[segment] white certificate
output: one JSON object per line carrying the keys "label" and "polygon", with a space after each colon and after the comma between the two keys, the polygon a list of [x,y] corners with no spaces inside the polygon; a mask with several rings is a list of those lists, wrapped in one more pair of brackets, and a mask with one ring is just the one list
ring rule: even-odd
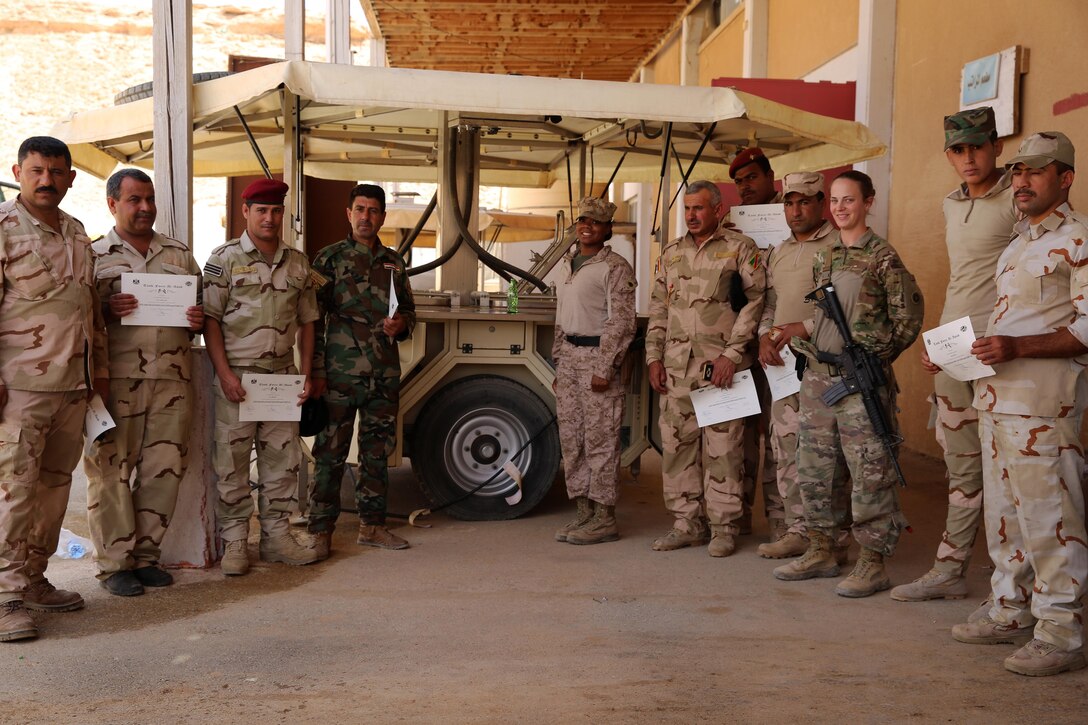
{"label": "white certificate", "polygon": [[762,250],[777,246],[790,237],[791,231],[786,221],[783,203],[776,204],[748,205],[735,206],[730,209],[729,220],[735,226],[736,230],[753,239]]}
{"label": "white certificate", "polygon": [[697,419],[698,425],[702,427],[754,415],[760,412],[758,397],[751,372],[747,370],[735,373],[730,388],[719,388],[712,385],[694,390],[689,394]]}
{"label": "white certificate", "polygon": [[85,440],[84,455],[88,455],[94,441],[103,434],[116,426],[100,395],[95,394],[88,404],[85,416]]}
{"label": "white certificate", "polygon": [[190,327],[186,314],[188,308],[195,305],[200,282],[198,277],[194,275],[123,273],[121,277],[121,292],[134,295],[138,303],[137,308],[130,314],[121,318],[122,325],[181,327]]}
{"label": "white certificate", "polygon": [[969,381],[994,375],[995,372],[991,366],[981,363],[971,352],[971,347],[975,337],[970,318],[966,316],[923,333],[923,337],[927,353],[932,363],[938,366],[951,377],[959,381]]}
{"label": "white certificate", "polygon": [[768,366],[764,368],[773,401],[777,401],[799,392],[801,383],[796,373],[796,357],[790,347],[786,345],[778,352],[784,363],[784,366]]}
{"label": "white certificate", "polygon": [[303,391],[305,378],[301,375],[287,375],[243,373],[240,377],[246,398],[239,404],[239,421],[301,421],[301,412],[298,397]]}

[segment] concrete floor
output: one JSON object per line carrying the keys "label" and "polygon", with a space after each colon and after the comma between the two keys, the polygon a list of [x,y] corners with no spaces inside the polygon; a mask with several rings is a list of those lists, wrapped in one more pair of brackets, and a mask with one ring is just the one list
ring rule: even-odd
{"label": "concrete floor", "polygon": [[[176,586],[131,599],[114,598],[96,585],[90,560],[52,562],[49,575],[57,585],[82,591],[88,604],[82,612],[38,616],[43,635],[38,641],[0,645],[4,699],[0,722],[161,723],[236,722],[616,722],[1083,722],[1088,706],[1088,670],[1049,678],[1030,679],[1006,673],[1000,662],[1014,647],[957,644],[948,633],[987,594],[988,560],[980,543],[970,573],[971,597],[961,601],[898,604],[883,594],[859,601],[834,596],[835,579],[785,583],[770,576],[775,563],[754,553],[767,528],[762,519],[734,557],[713,561],[702,548],[657,554],[648,544],[670,526],[660,500],[659,457],[646,453],[639,482],[625,481],[619,513],[624,539],[590,548],[555,543],[551,534],[571,513],[558,486],[531,516],[511,522],[471,523],[434,515],[430,529],[399,529],[414,545],[402,553],[360,549],[354,544],[354,517],[344,515],[332,560],[305,568],[258,564],[248,576],[225,580],[217,570],[179,572]],[[931,461],[907,454],[903,463],[911,484],[902,497],[915,533],[905,535],[890,567],[894,583],[906,582],[928,569],[940,533],[945,504],[942,469]],[[393,510],[408,510],[420,502],[409,468],[396,470]]]}

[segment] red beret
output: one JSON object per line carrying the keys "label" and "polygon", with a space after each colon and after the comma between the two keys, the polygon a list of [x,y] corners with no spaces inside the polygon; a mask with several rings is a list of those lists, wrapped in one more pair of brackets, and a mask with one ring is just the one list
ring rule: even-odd
{"label": "red beret", "polygon": [[275,205],[282,205],[289,188],[284,182],[273,179],[262,178],[249,184],[243,192],[242,197],[245,202]]}
{"label": "red beret", "polygon": [[756,159],[765,157],[763,150],[757,147],[749,147],[740,151],[732,162],[729,167],[729,175],[731,179],[735,179],[736,173],[743,167],[755,161]]}

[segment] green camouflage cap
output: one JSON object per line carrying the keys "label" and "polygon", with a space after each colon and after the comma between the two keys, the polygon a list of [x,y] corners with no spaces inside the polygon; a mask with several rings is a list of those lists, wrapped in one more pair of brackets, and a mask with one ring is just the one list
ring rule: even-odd
{"label": "green camouflage cap", "polygon": [[989,105],[958,112],[944,118],[945,150],[957,144],[980,145],[993,138],[996,131],[996,123],[993,110]]}
{"label": "green camouflage cap", "polygon": [[788,174],[783,178],[782,193],[784,199],[789,193],[799,193],[807,197],[812,197],[824,191],[824,178],[822,174],[813,172],[798,172]]}
{"label": "green camouflage cap", "polygon": [[1021,163],[1030,168],[1042,168],[1055,161],[1064,163],[1075,169],[1074,158],[1074,146],[1067,136],[1060,132],[1054,131],[1035,133],[1023,141],[1016,155],[1004,165],[1007,169]]}
{"label": "green camouflage cap", "polygon": [[606,200],[595,197],[586,197],[579,202],[576,219],[584,217],[600,222],[611,222],[616,209],[616,205]]}

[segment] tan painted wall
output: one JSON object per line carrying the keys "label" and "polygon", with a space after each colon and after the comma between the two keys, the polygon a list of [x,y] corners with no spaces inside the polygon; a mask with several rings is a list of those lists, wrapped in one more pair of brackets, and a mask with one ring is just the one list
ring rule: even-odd
{"label": "tan painted wall", "polygon": [[[1049,0],[1044,4],[1063,12],[1034,12],[1026,23],[1023,3],[1012,0],[960,0],[954,4],[943,0],[901,0],[897,6],[893,156],[889,238],[920,282],[926,299],[926,329],[938,322],[948,276],[941,199],[959,182],[942,153],[942,115],[958,111],[959,75],[963,63],[1018,44],[1030,50],[1029,72],[1022,76],[1021,136],[1006,138],[1002,159],[1010,158],[1025,135],[1036,131],[1059,130],[1070,136],[1082,159],[1088,159],[1088,106],[1055,116],[1054,104],[1073,95],[1088,92],[1088,52],[1083,45],[1083,34],[1088,25],[1088,4],[1075,0]],[[917,363],[919,342],[895,366],[901,389],[901,422],[910,448],[939,456],[931,431],[926,430],[929,408],[925,398],[932,389],[931,381]],[[1074,208],[1088,211],[1088,172],[1083,171],[1074,184],[1071,199]]]}
{"label": "tan painted wall", "polygon": [[815,2],[808,0],[769,0],[768,58],[768,78],[800,78],[857,44],[858,0],[822,0]]}
{"label": "tan painted wall", "polygon": [[680,85],[680,36],[678,32],[661,51],[656,55],[652,65],[654,72],[653,83]]}
{"label": "tan painted wall", "polygon": [[726,23],[716,29],[699,48],[699,85],[708,86],[717,77],[740,77],[743,72],[744,23],[745,15],[743,6],[728,18]]}

